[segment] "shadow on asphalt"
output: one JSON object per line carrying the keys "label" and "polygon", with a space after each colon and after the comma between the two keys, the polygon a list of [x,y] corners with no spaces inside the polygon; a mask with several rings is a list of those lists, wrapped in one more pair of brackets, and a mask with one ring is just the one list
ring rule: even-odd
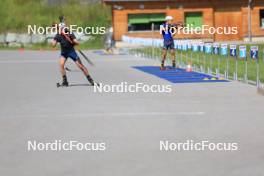
{"label": "shadow on asphalt", "polygon": [[76,87],[87,86],[91,86],[92,88],[92,85],[90,84],[69,84],[68,88],[69,87]]}
{"label": "shadow on asphalt", "polygon": [[[70,84],[66,87],[80,87],[87,86],[88,88],[88,86],[92,87],[92,85],[90,84]],[[58,85],[58,84],[57,82],[57,87],[65,87],[67,86]]]}

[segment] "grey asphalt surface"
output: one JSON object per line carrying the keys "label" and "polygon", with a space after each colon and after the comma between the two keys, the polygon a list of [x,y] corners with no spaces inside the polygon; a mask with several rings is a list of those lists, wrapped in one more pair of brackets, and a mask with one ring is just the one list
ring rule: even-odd
{"label": "grey asphalt surface", "polygon": [[[60,79],[58,68],[58,51],[0,51],[0,78],[1,82],[0,95],[0,176],[80,176],[86,175],[97,176],[247,176],[264,176],[264,136],[264,97],[257,94],[256,87],[235,82],[219,83],[172,84],[157,77],[135,70],[130,66],[147,65],[155,65],[155,61],[122,55],[102,56],[89,51],[85,52],[97,66],[93,67],[88,66],[93,77],[104,84],[117,84],[123,81],[133,84],[137,82],[148,84],[170,84],[174,87],[172,93],[94,93],[92,87],[88,86],[85,77],[76,68],[71,61],[66,65],[74,70],[68,74],[70,83],[76,85],[68,88],[56,88],[56,84]],[[27,151],[27,140],[36,140],[40,142],[51,142],[55,140],[89,142],[105,142],[107,147],[106,151]],[[159,143],[162,139],[172,142],[185,142],[186,140],[218,142],[227,142],[238,143],[238,151],[159,151]]]}

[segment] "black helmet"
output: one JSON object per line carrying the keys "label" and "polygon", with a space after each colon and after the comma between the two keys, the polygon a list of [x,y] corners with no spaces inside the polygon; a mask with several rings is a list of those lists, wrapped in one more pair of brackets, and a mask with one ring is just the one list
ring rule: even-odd
{"label": "black helmet", "polygon": [[60,17],[59,15],[59,20],[60,22],[64,22],[65,20],[65,18],[62,14]]}

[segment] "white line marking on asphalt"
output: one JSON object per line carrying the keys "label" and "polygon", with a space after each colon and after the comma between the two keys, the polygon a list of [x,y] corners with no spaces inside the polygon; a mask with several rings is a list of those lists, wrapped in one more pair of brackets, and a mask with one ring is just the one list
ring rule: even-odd
{"label": "white line marking on asphalt", "polygon": [[125,113],[89,113],[88,116],[105,116],[103,115],[110,116],[169,116],[178,115],[176,116],[182,115],[186,115],[186,116],[190,115],[195,116],[203,115],[206,113],[202,112],[178,112],[174,113],[160,112],[144,112],[146,113],[142,112],[138,113],[132,112],[127,112]]}
{"label": "white line marking on asphalt", "polygon": [[15,61],[10,60],[8,61],[0,61],[0,64],[21,64],[36,63],[56,63],[59,61],[57,60],[19,60],[21,61],[17,60],[13,60]]}
{"label": "white line marking on asphalt", "polygon": [[5,115],[1,115],[2,117],[11,118],[54,118],[72,117],[74,118],[79,117],[105,117],[109,116],[114,117],[142,117],[151,116],[149,117],[166,116],[172,118],[174,117],[172,116],[186,116],[184,117],[193,116],[202,116],[206,113],[204,112],[171,112],[173,113],[167,112],[141,112],[137,113],[131,112],[123,112],[125,113],[119,112],[106,112],[104,113],[85,113],[79,114],[81,113],[61,114],[31,114],[25,115],[27,114]]}

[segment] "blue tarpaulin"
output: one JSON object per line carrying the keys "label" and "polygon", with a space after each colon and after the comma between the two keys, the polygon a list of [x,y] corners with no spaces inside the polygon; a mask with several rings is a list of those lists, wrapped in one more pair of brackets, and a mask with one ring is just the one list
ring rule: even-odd
{"label": "blue tarpaulin", "polygon": [[132,68],[134,68],[144,72],[147,73],[154,75],[160,78],[164,79],[173,83],[200,83],[219,82],[228,82],[227,80],[219,79],[216,77],[211,76],[206,74],[195,72],[188,72],[184,69],[176,68],[178,69],[173,69],[169,67],[165,70],[160,70],[160,67],[154,66],[136,66]]}

